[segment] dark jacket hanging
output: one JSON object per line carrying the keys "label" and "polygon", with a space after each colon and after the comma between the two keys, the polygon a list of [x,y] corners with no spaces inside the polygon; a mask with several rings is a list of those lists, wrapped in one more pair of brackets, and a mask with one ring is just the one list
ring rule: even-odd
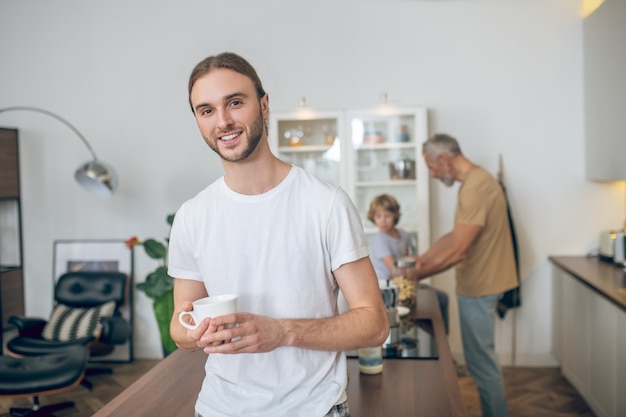
{"label": "dark jacket hanging", "polygon": [[498,316],[502,319],[504,318],[508,309],[516,308],[521,306],[521,295],[520,276],[519,255],[518,244],[508,198],[507,196],[506,189],[502,181],[498,180],[501,186],[503,191],[507,207],[507,213],[513,246],[516,267],[518,286],[503,293],[503,294],[498,303],[497,308]]}

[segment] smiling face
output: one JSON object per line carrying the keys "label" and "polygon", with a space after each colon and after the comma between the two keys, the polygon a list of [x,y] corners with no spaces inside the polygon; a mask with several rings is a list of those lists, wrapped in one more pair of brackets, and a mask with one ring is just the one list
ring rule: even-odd
{"label": "smiling face", "polygon": [[268,115],[268,94],[259,99],[253,83],[247,76],[228,69],[216,69],[197,79],[194,84],[190,94],[190,101],[201,133],[205,141],[224,161],[233,162],[240,162],[249,159],[254,153],[262,139],[266,139],[266,132],[264,126],[264,121]]}

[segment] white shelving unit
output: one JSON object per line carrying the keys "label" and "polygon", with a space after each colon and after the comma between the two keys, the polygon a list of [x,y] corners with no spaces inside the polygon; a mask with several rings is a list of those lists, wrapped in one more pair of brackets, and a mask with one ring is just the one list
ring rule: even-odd
{"label": "white shelving unit", "polygon": [[[375,233],[378,229],[366,219],[370,201],[377,195],[385,193],[393,195],[401,205],[402,217],[398,226],[415,235],[418,252],[430,246],[429,184],[428,170],[422,158],[422,143],[428,138],[427,112],[426,108],[396,108],[385,106],[374,109],[320,112],[305,108],[293,112],[270,115],[270,143],[274,152],[283,160],[302,167],[323,178],[342,186],[353,200],[359,211],[367,234]],[[395,175],[389,165],[402,160],[408,168],[405,175]]]}
{"label": "white shelving unit", "polygon": [[342,166],[344,157],[345,137],[344,129],[345,125],[343,113],[335,111],[325,112],[317,112],[304,108],[300,110],[288,113],[271,114],[269,134],[271,147],[278,157],[287,162],[300,166],[322,178],[340,185],[345,184],[345,170]]}
{"label": "white shelving unit", "polygon": [[[367,234],[375,233],[378,229],[366,218],[371,200],[376,196],[384,193],[393,195],[400,202],[402,215],[398,226],[414,235],[419,252],[430,246],[429,184],[428,171],[422,157],[422,143],[428,138],[427,112],[426,108],[394,108],[389,105],[375,109],[353,110],[347,111],[347,116],[350,147],[350,157],[348,161],[348,190],[360,212]],[[389,166],[395,163],[404,163],[406,168],[401,176]]]}

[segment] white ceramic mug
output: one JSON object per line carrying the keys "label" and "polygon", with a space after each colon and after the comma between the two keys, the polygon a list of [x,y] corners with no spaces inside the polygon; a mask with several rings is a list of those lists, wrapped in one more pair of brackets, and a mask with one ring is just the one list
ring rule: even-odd
{"label": "white ceramic mug", "polygon": [[[179,322],[185,327],[189,329],[195,329],[204,318],[210,318],[237,312],[237,306],[238,296],[233,294],[223,294],[225,295],[220,295],[205,297],[197,300],[193,302],[193,311],[181,312],[179,316]],[[184,319],[188,314],[193,320],[194,325],[184,320]]]}

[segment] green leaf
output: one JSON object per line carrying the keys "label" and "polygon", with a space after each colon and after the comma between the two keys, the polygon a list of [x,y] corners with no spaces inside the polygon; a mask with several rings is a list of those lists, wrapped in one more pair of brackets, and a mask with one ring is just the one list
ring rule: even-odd
{"label": "green leaf", "polygon": [[164,294],[173,289],[173,278],[167,274],[167,268],[163,266],[159,266],[156,270],[147,275],[145,282],[136,284],[137,289],[141,290],[149,297],[153,299],[157,299],[163,296]]}
{"label": "green leaf", "polygon": [[167,223],[171,226],[172,226],[174,220],[175,214],[169,214],[166,219]]}
{"label": "green leaf", "polygon": [[164,354],[166,356],[174,351],[177,347],[171,337],[170,332],[170,323],[174,311],[173,292],[170,290],[162,295],[162,296],[154,300],[153,307],[159,330]]}
{"label": "green leaf", "polygon": [[144,241],[143,244],[146,254],[150,257],[154,259],[160,259],[164,260],[167,252],[166,248],[164,244],[154,239],[151,238]]}

